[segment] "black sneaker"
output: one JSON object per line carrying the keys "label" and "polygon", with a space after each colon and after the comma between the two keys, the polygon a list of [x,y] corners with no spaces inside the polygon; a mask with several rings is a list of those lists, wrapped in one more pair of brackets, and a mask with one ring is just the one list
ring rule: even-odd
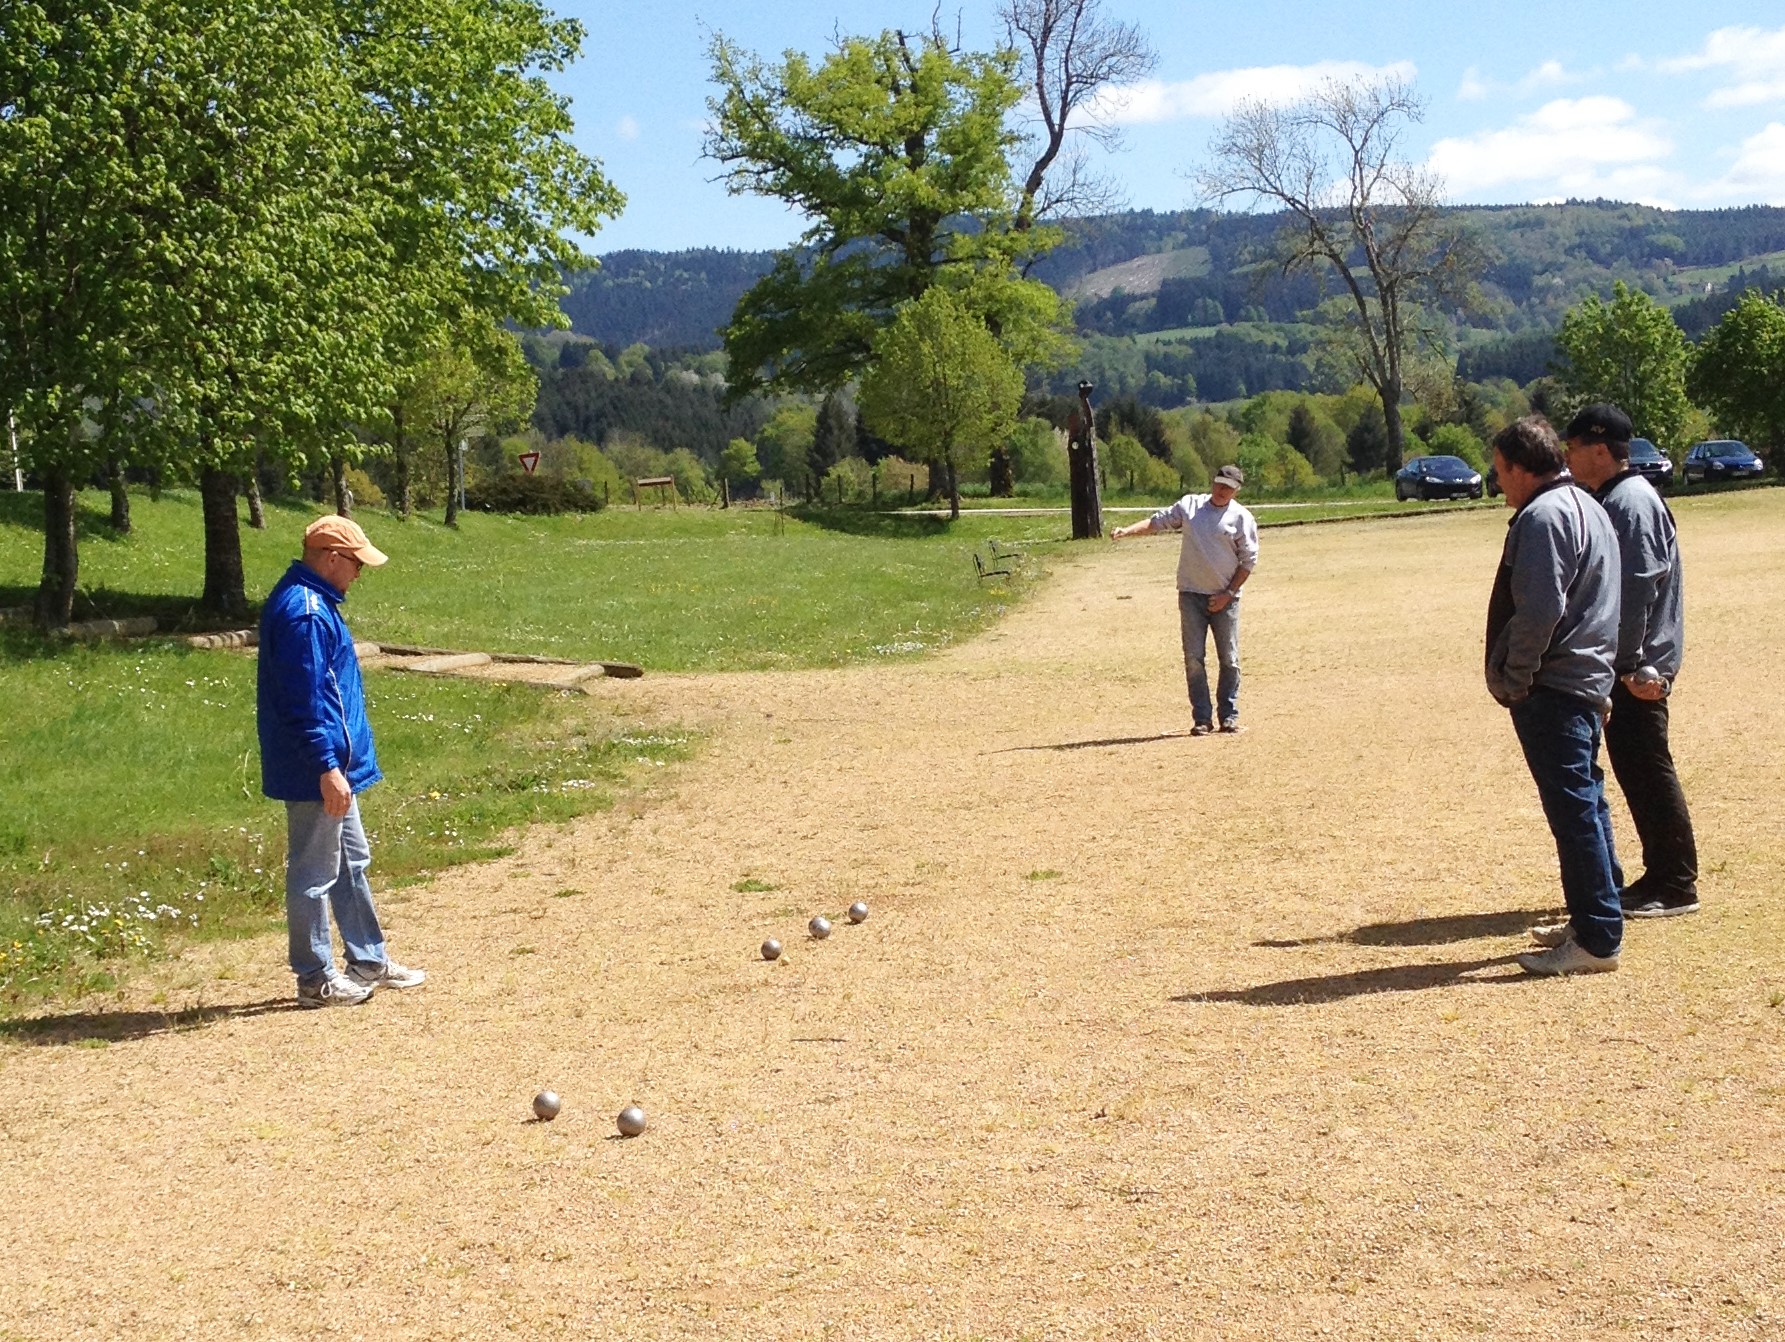
{"label": "black sneaker", "polygon": [[1222,734],[1241,734],[1247,729],[1235,719],[1228,719],[1223,721],[1219,729]]}
{"label": "black sneaker", "polygon": [[1698,898],[1694,892],[1672,892],[1660,895],[1652,895],[1647,893],[1628,892],[1622,904],[1623,915],[1628,918],[1663,918],[1683,915],[1696,912],[1701,908]]}
{"label": "black sneaker", "polygon": [[1205,736],[1212,733],[1214,728],[1212,723],[1203,722],[1199,722],[1194,724],[1191,730],[1191,736]]}

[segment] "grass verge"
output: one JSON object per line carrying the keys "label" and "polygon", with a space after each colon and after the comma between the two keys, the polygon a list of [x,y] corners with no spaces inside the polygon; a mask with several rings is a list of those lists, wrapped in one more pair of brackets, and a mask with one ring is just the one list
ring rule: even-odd
{"label": "grass verge", "polygon": [[[110,990],[128,965],[188,941],[259,933],[283,916],[284,808],[261,797],[254,729],[255,663],[249,656],[197,652],[172,644],[90,647],[46,644],[15,632],[0,634],[0,654],[10,710],[0,722],[0,794],[10,799],[0,816],[0,1014],[39,999]],[[685,757],[693,744],[686,733],[631,731],[586,696],[490,682],[407,676],[372,670],[366,684],[386,781],[368,793],[363,807],[380,889],[503,853],[504,833],[527,823],[563,820],[603,807],[656,766]]]}

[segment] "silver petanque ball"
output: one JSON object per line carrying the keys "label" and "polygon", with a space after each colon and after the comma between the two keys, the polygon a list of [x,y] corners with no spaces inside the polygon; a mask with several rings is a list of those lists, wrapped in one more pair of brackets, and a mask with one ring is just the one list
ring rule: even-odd
{"label": "silver petanque ball", "polygon": [[640,1135],[646,1130],[647,1120],[644,1111],[636,1105],[629,1105],[617,1114],[616,1125],[621,1135],[629,1138]]}
{"label": "silver petanque ball", "polygon": [[814,939],[823,940],[831,934],[831,925],[828,919],[822,916],[816,916],[809,922],[809,932]]}
{"label": "silver petanque ball", "polygon": [[533,1110],[537,1118],[542,1121],[552,1121],[561,1112],[562,1104],[559,1096],[553,1091],[547,1090],[541,1092],[534,1097],[532,1104]]}
{"label": "silver petanque ball", "polygon": [[778,940],[771,938],[763,942],[760,949],[762,959],[766,961],[775,961],[782,955],[782,945]]}
{"label": "silver petanque ball", "polygon": [[865,921],[869,915],[868,905],[861,900],[851,904],[848,910],[848,917],[852,923],[859,924]]}

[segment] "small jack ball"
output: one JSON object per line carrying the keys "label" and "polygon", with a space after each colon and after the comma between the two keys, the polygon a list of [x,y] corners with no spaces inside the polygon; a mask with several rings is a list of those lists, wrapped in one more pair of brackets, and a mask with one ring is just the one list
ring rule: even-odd
{"label": "small jack ball", "polygon": [[532,1104],[533,1110],[537,1118],[542,1121],[549,1121],[558,1116],[562,1108],[560,1097],[554,1092],[548,1090],[541,1092],[534,1097]]}
{"label": "small jack ball", "polygon": [[626,1137],[634,1137],[643,1133],[647,1126],[646,1116],[642,1108],[633,1105],[625,1107],[617,1116],[616,1125],[620,1134]]}
{"label": "small jack ball", "polygon": [[826,938],[830,935],[831,927],[830,921],[822,916],[813,918],[809,924],[809,930],[812,937],[821,940]]}
{"label": "small jack ball", "polygon": [[782,953],[782,945],[778,940],[771,938],[762,943],[760,953],[763,960],[768,961],[773,961],[778,959]]}
{"label": "small jack ball", "polygon": [[857,901],[848,908],[848,917],[852,923],[859,924],[865,921],[869,915],[869,908],[865,902]]}

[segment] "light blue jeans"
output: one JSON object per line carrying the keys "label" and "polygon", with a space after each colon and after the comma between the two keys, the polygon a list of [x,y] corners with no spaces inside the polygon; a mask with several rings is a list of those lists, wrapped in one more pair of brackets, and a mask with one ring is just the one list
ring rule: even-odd
{"label": "light blue jeans", "polygon": [[377,918],[367,877],[371,854],[355,798],[345,818],[328,817],[321,802],[288,802],[288,855],[286,875],[286,899],[291,967],[303,987],[319,984],[334,973],[329,916],[331,906],[350,963],[380,967],[387,959],[383,933]]}
{"label": "light blue jeans", "polygon": [[1209,612],[1210,596],[1193,592],[1179,591],[1182,642],[1189,696],[1196,724],[1211,724],[1216,720],[1211,705],[1205,658],[1208,635],[1213,634],[1219,669],[1216,708],[1222,725],[1237,720],[1237,698],[1240,682],[1238,654],[1240,598],[1236,597],[1219,612]]}

